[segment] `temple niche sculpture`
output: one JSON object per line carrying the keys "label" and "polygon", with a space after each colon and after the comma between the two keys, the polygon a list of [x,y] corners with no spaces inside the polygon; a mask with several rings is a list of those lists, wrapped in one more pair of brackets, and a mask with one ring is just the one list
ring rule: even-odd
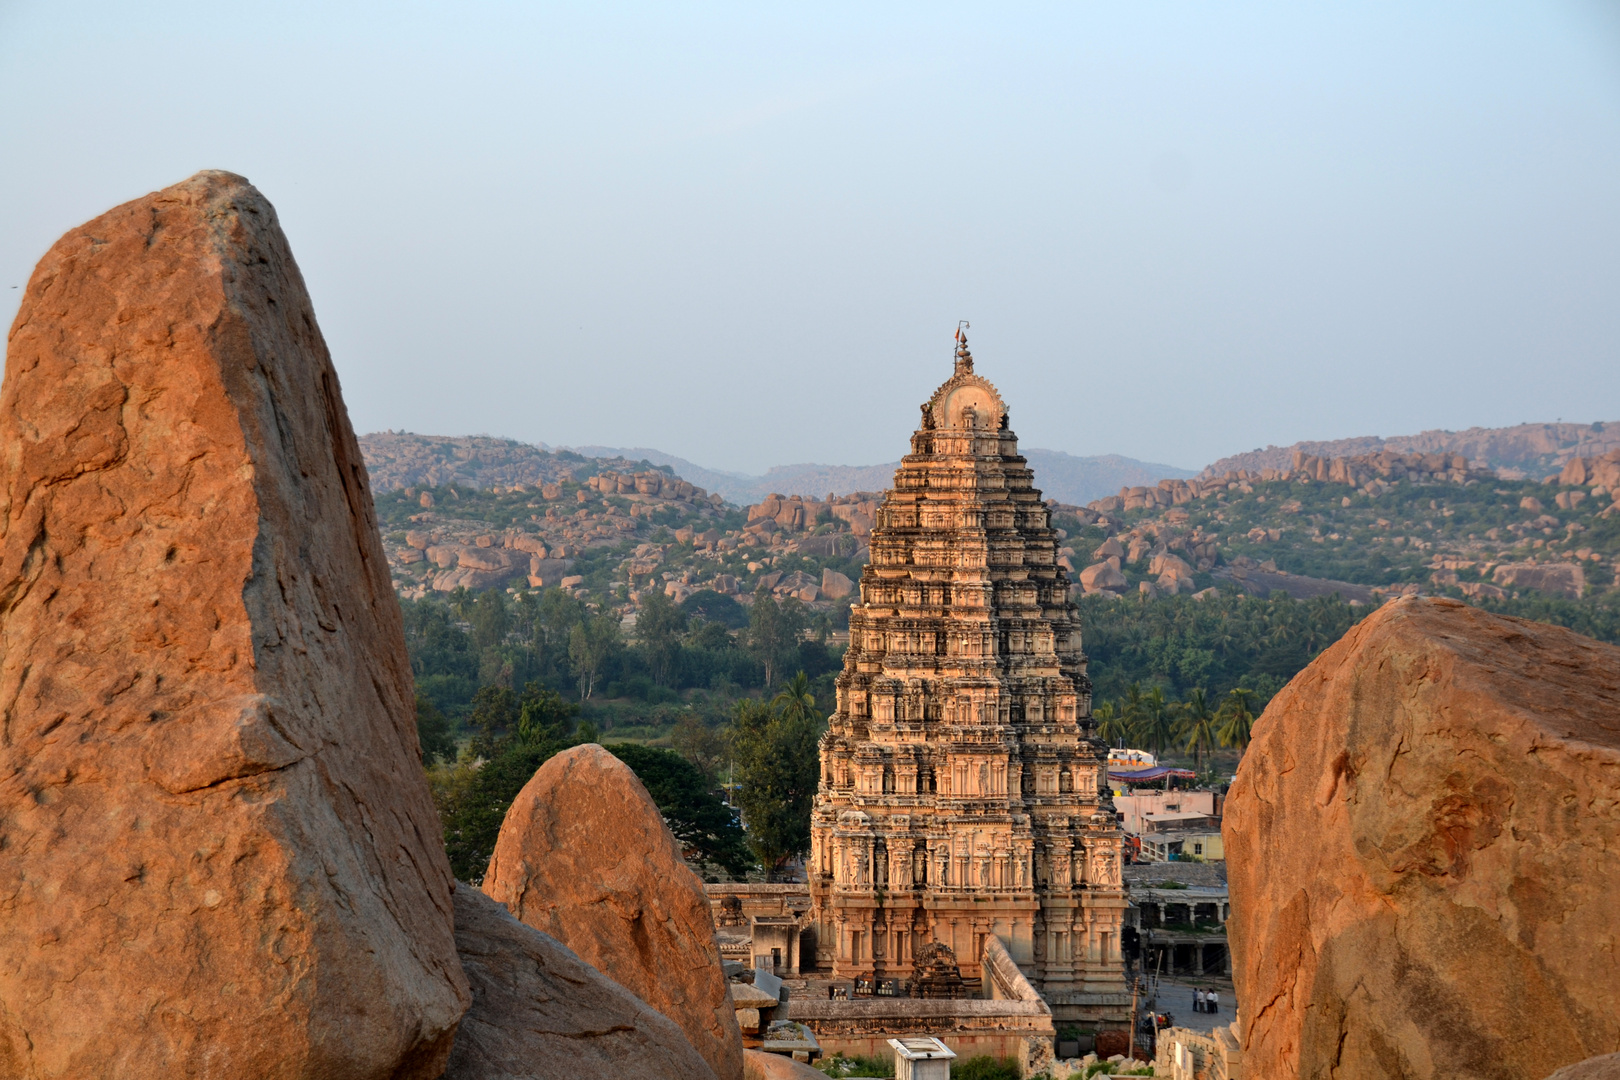
{"label": "temple niche sculpture", "polygon": [[837,710],[821,743],[822,776],[813,816],[809,881],[820,968],[840,977],[914,978],[914,958],[937,957],[934,942],[949,946],[969,979],[978,975],[985,939],[995,934],[1060,1019],[1112,1019],[1125,992],[1120,934],[1126,901],[1120,878],[1121,838],[1106,781],[1106,747],[1094,737],[1080,626],[1066,571],[1057,564],[1057,537],[995,387],[975,373],[965,334],[959,331],[954,375],[924,404],[922,423],[876,518],[837,693]]}

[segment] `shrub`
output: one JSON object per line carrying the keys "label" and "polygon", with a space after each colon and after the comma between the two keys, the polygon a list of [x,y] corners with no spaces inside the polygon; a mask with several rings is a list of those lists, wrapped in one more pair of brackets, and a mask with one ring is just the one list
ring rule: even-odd
{"label": "shrub", "polygon": [[953,1064],[951,1071],[952,1080],[1019,1080],[1020,1074],[1016,1061],[1011,1058],[994,1058],[988,1055],[979,1055],[969,1058],[959,1060]]}

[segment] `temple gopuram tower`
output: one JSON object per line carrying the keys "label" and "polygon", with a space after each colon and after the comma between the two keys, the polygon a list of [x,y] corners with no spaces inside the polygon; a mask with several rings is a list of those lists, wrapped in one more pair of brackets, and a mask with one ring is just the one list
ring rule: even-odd
{"label": "temple gopuram tower", "polygon": [[1094,738],[1080,626],[1066,571],[1057,564],[1057,537],[995,387],[974,372],[964,332],[959,331],[954,373],[922,408],[922,422],[877,515],[837,690],[837,710],[821,743],[821,780],[812,819],[812,852],[808,867],[819,966],[841,977],[912,978],[913,958],[935,942],[950,947],[970,983],[978,974],[985,940],[996,934],[1060,1019],[1118,1019],[1123,1000],[1121,838],[1106,781],[1106,745]]}

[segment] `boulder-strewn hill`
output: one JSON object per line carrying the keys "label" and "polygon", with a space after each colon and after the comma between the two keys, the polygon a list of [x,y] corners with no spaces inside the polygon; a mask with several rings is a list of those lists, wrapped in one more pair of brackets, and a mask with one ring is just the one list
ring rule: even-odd
{"label": "boulder-strewn hill", "polygon": [[359,442],[374,491],[387,492],[409,487],[436,487],[454,485],[476,489],[522,485],[529,487],[572,479],[576,471],[593,474],[605,468],[633,471],[648,464],[659,465],[663,462],[615,457],[603,462],[564,450],[554,451],[515,440],[485,436],[454,437],[382,432],[359,436]]}
{"label": "boulder-strewn hill", "polygon": [[1373,601],[1395,593],[1437,592],[1499,602],[1522,594],[1573,600],[1615,591],[1620,563],[1620,452],[1620,447],[1597,457],[1571,458],[1559,474],[1536,480],[1518,480],[1471,465],[1462,453],[1400,454],[1389,452],[1330,459],[1299,452],[1281,469],[1244,470],[1129,489],[1071,511],[1085,529],[1071,543],[1086,592],[1149,590],[1193,591],[1226,579],[1262,596],[1278,588],[1300,599],[1335,592],[1350,600]]}
{"label": "boulder-strewn hill", "polygon": [[1514,473],[1513,479],[1540,479],[1560,471],[1571,458],[1579,456],[1594,458],[1620,446],[1620,421],[1594,424],[1556,423],[1525,424],[1506,428],[1472,428],[1459,432],[1432,430],[1413,435],[1386,438],[1371,436],[1325,441],[1302,441],[1286,447],[1271,446],[1222,458],[1206,468],[1201,475],[1209,478],[1232,471],[1288,468],[1296,452],[1327,458],[1375,454],[1383,450],[1401,454],[1422,453],[1458,453],[1487,468]]}
{"label": "boulder-strewn hill", "polygon": [[[650,448],[573,447],[583,456],[647,462],[659,466],[669,466],[684,479],[721,494],[726,500],[740,505],[756,503],[773,493],[819,497],[886,490],[891,486],[899,461],[869,466],[802,464],[775,466],[758,476],[707,469],[686,460]],[[1122,486],[1151,485],[1161,479],[1191,478],[1195,472],[1167,465],[1144,462],[1118,455],[1077,456],[1058,451],[1026,448],[1022,451],[1035,471],[1036,484],[1047,498],[1067,503],[1083,503],[1112,493]]]}

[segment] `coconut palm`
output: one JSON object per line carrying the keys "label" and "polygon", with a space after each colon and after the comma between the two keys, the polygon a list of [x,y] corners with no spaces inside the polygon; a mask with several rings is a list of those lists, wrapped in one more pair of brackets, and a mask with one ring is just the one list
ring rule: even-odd
{"label": "coconut palm", "polygon": [[1252,724],[1254,719],[1250,705],[1251,691],[1241,686],[1230,691],[1216,714],[1216,720],[1221,724],[1216,733],[1222,745],[1230,747],[1234,746],[1243,751],[1250,742]]}
{"label": "coconut palm", "polygon": [[1186,749],[1194,754],[1197,771],[1203,773],[1204,756],[1213,751],[1217,741],[1216,714],[1209,706],[1206,693],[1202,688],[1193,688],[1182,706],[1177,733]]}
{"label": "coconut palm", "polygon": [[1111,746],[1127,738],[1129,726],[1114,702],[1108,701],[1096,706],[1093,711],[1093,717],[1097,724],[1098,734]]}
{"label": "coconut palm", "polygon": [[815,715],[815,700],[809,689],[809,680],[802,669],[790,680],[783,687],[772,700],[771,706],[784,719],[790,722],[814,722],[820,719]]}
{"label": "coconut palm", "polygon": [[1162,688],[1155,686],[1151,691],[1141,695],[1137,721],[1133,728],[1133,736],[1139,743],[1153,748],[1156,757],[1162,757],[1166,746],[1172,743],[1175,735],[1175,704],[1166,701]]}

